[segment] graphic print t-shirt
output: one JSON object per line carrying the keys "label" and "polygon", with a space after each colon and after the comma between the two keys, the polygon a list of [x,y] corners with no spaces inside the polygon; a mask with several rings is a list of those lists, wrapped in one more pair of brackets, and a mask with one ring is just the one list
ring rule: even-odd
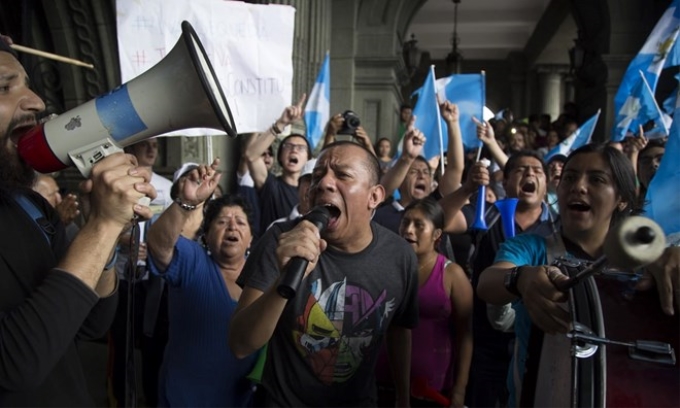
{"label": "graphic print t-shirt", "polygon": [[[365,250],[355,254],[344,254],[329,248],[323,253],[315,269],[304,281],[296,296],[287,305],[269,344],[267,360],[262,382],[273,404],[292,406],[351,406],[374,405],[375,392],[374,369],[377,353],[390,324],[411,328],[417,324],[417,260],[412,250],[402,238],[372,222],[374,240]],[[269,230],[251,254],[238,283],[264,291],[274,284],[279,275],[276,263],[275,250],[278,234],[293,227],[290,222]]]}

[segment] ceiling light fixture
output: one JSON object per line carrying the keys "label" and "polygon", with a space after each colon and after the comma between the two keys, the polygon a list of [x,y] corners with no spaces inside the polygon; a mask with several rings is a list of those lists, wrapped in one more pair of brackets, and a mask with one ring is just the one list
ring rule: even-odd
{"label": "ceiling light fixture", "polygon": [[454,4],[454,18],[452,40],[451,39],[452,47],[452,51],[447,55],[446,59],[446,63],[447,71],[451,74],[459,74],[461,71],[461,65],[463,57],[458,48],[459,43],[459,39],[457,31],[458,6],[462,0],[452,0]]}

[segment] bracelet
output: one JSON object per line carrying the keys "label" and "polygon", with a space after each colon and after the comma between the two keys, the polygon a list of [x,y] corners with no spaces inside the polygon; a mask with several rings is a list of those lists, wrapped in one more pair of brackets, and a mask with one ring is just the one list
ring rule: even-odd
{"label": "bracelet", "polygon": [[113,257],[109,260],[109,262],[105,265],[104,270],[106,270],[110,269],[114,267],[117,260],[118,252],[117,247],[114,251]]}
{"label": "bracelet", "polygon": [[516,266],[510,269],[505,272],[504,282],[504,286],[507,291],[521,299],[522,296],[518,289],[518,283],[521,272],[521,267]]}
{"label": "bracelet", "polygon": [[197,207],[197,205],[193,205],[184,203],[181,201],[179,197],[174,200],[174,202],[182,209],[188,211],[192,211],[196,209]]}
{"label": "bracelet", "polygon": [[283,132],[277,127],[276,122],[274,122],[271,127],[271,130],[273,134],[278,136],[279,135]]}

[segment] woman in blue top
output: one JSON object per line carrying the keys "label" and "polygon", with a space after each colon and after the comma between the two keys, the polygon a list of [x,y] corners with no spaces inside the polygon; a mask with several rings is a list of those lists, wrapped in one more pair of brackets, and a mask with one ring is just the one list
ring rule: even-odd
{"label": "woman in blue top", "polygon": [[[513,301],[516,312],[515,331],[518,338],[508,380],[511,407],[519,405],[522,385],[527,368],[527,354],[535,353],[534,342],[530,342],[532,324],[546,334],[566,333],[570,330],[571,318],[564,304],[568,299],[566,294],[555,287],[566,278],[557,267],[548,266],[548,258],[562,256],[591,261],[603,255],[603,244],[609,228],[635,209],[636,199],[635,176],[631,163],[622,153],[611,147],[600,145],[587,145],[572,153],[565,163],[557,193],[561,219],[560,236],[554,241],[563,243],[561,254],[555,254],[547,240],[536,235],[524,234],[507,241],[501,247],[492,266],[482,272],[478,287],[478,295],[487,302],[494,304],[503,304]],[[667,248],[663,256],[656,262],[646,268],[646,273],[637,284],[636,290],[650,289],[655,283],[658,290],[661,306],[666,315],[673,315],[673,289],[676,297],[680,288],[679,248]],[[570,376],[557,380],[569,384]],[[660,310],[656,307],[652,312],[661,314]],[[543,391],[554,394],[555,390],[548,389]],[[606,333],[612,335],[609,325]]]}
{"label": "woman in blue top", "polygon": [[178,198],[149,229],[147,242],[150,254],[152,272],[161,275],[167,282],[169,289],[169,338],[160,372],[159,385],[159,406],[202,407],[212,406],[227,407],[250,405],[252,386],[245,377],[253,367],[255,355],[239,360],[232,353],[227,345],[228,331],[231,317],[242,291],[235,282],[243,267],[248,249],[252,243],[251,213],[247,204],[238,196],[226,195],[208,203],[205,212],[203,226],[205,246],[180,236],[182,229],[192,213],[212,194],[220,178],[216,170],[217,162],[210,166],[199,166],[179,181]]}

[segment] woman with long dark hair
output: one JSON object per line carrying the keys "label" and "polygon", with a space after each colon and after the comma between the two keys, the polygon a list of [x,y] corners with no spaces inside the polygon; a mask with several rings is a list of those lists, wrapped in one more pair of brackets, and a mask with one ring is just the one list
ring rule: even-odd
{"label": "woman with long dark hair", "polygon": [[[607,338],[630,339],[637,328],[644,327],[640,336],[657,340],[658,335],[674,345],[678,340],[678,320],[672,316],[672,288],[679,289],[678,248],[669,248],[659,260],[646,268],[646,275],[604,273],[592,281],[598,300],[590,304],[578,304],[580,298],[569,299],[568,293],[557,289],[567,278],[561,270],[551,265],[554,258],[583,265],[589,264],[604,254],[604,243],[609,229],[632,213],[638,212],[634,170],[629,160],[618,150],[607,145],[585,145],[571,154],[565,162],[557,192],[561,218],[561,230],[550,239],[528,234],[517,236],[502,245],[492,266],[483,271],[478,286],[478,296],[490,304],[504,304],[512,301],[516,312],[515,330],[517,341],[508,380],[511,406],[535,403],[534,395],[542,392],[550,398],[559,394],[560,384],[571,384],[571,373],[560,373],[550,387],[540,387],[539,364],[543,364],[541,350],[544,334],[566,339],[565,333],[573,333],[575,323],[565,302],[570,301],[572,307],[602,307]],[[630,365],[627,347],[607,346],[607,404],[615,406],[627,398],[666,397],[677,399],[677,367],[666,370],[660,366]],[[637,379],[647,387],[641,393],[631,396]],[[655,291],[644,291],[656,283],[664,314]],[[648,400],[647,405],[659,406],[661,400]],[[562,352],[551,353],[570,356],[568,345]],[[613,369],[618,361],[623,363],[622,369]],[[649,322],[654,322],[653,329],[648,329]],[[666,381],[676,382],[668,388]],[[568,404],[569,395],[561,403]]]}

